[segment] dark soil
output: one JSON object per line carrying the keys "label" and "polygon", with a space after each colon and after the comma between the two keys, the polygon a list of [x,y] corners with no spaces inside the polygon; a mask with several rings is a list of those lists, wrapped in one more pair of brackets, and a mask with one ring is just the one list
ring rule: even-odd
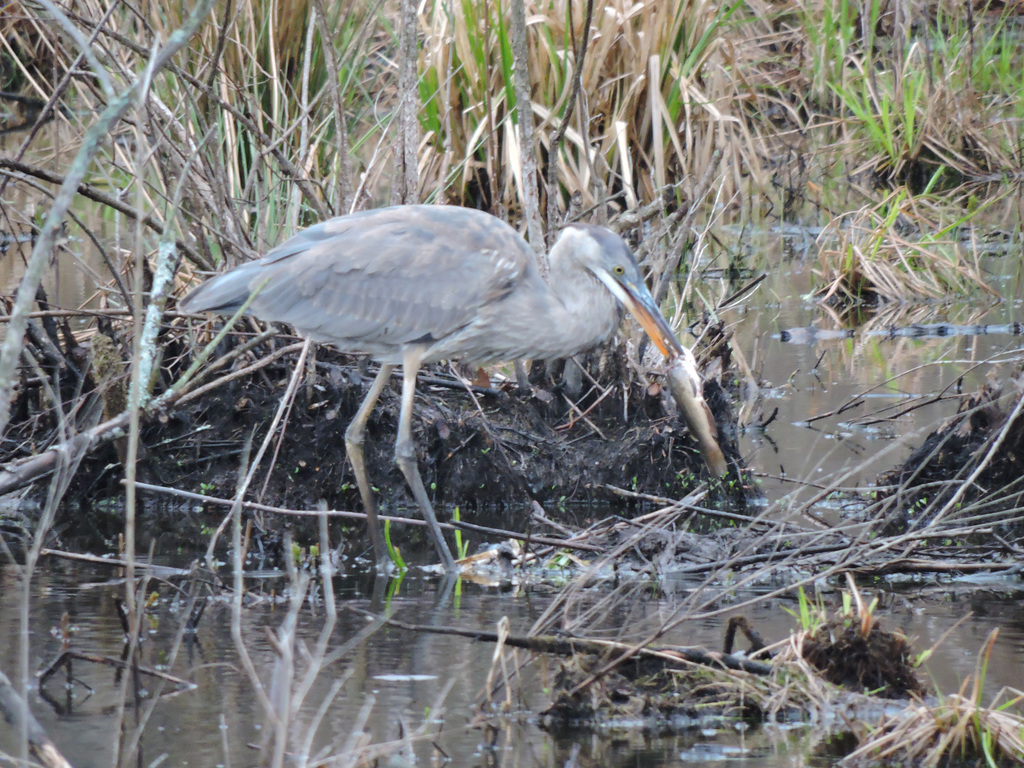
{"label": "dark soil", "polygon": [[[476,390],[475,399],[442,367],[421,373],[413,425],[421,474],[443,520],[457,504],[463,512],[525,505],[533,498],[552,511],[564,506],[614,501],[619,512],[641,507],[638,501],[624,500],[606,486],[674,498],[687,494],[706,473],[702,458],[666,391],[614,383],[627,379],[625,363],[613,353],[592,364],[592,376],[614,390],[591,410],[602,392],[596,387],[572,399],[550,374],[534,374],[532,393],[514,387]],[[234,495],[247,442],[255,453],[279,404],[294,362],[286,358],[249,376],[225,383],[188,407],[178,407],[143,427],[138,479],[157,485],[223,497]],[[330,508],[361,510],[358,489],[345,456],[344,433],[364,395],[372,374],[363,361],[320,347],[313,375],[300,386],[279,445],[275,442],[248,496],[268,504],[309,510],[324,500]],[[87,456],[75,475],[64,508],[74,511],[63,529],[69,535],[113,537],[123,524],[117,502],[123,498],[122,446],[107,445]],[[365,447],[370,481],[378,490],[382,511],[411,510],[414,506],[393,457],[400,401],[400,381],[397,377],[381,398],[368,423]],[[165,510],[165,524],[148,519],[153,534],[172,531],[187,537],[189,527],[207,541],[206,522],[183,526],[181,504],[170,509],[154,507],[155,515]],[[715,382],[708,382],[705,393],[726,438],[735,432],[728,402]],[[94,412],[113,387],[90,380],[77,392]],[[177,360],[164,378],[173,380],[190,355],[171,343],[164,358]],[[742,508],[744,491],[741,483],[732,483],[731,509]],[[725,438],[722,448],[735,459],[734,442]],[[569,399],[587,420],[574,416]]]}
{"label": "dark soil", "polygon": [[904,698],[912,694],[922,694],[926,689],[917,677],[913,664],[913,650],[907,638],[901,634],[883,630],[877,621],[869,621],[866,627],[856,620],[837,618],[824,623],[803,644],[803,657],[823,674],[828,681],[857,692],[870,693],[886,698]]}
{"label": "dark soil", "polygon": [[586,727],[620,728],[677,731],[684,729],[714,727],[720,725],[723,719],[761,722],[764,713],[748,698],[745,702],[726,686],[715,682],[710,672],[696,668],[686,668],[681,664],[671,666],[659,660],[631,660],[587,685],[585,683],[601,662],[591,655],[581,654],[562,662],[555,679],[552,705],[542,713],[542,725],[551,730]]}
{"label": "dark soil", "polygon": [[[478,406],[454,378],[439,386],[438,375],[425,375],[419,386],[413,425],[421,473],[438,506],[456,503],[466,508],[526,501],[594,501],[614,498],[606,484],[669,496],[686,493],[701,476],[703,459],[681,423],[667,415],[660,397],[634,397],[624,410],[622,396],[611,395],[587,417],[602,434],[580,419],[570,426],[572,413],[557,387],[541,391],[552,396],[550,401],[514,389],[476,393]],[[359,504],[354,479],[345,458],[344,432],[362,399],[368,379],[361,379],[356,366],[321,361],[317,366],[318,381],[300,388],[268,486],[267,498],[286,506],[309,507],[321,499],[349,507]],[[255,378],[230,383],[192,412],[175,412],[170,423],[152,431],[166,442],[169,432],[192,433],[181,450],[149,455],[154,471],[164,482],[186,488],[205,482],[212,492],[233,490],[238,470],[240,446],[250,433],[259,441],[279,402],[284,383],[269,386]],[[365,445],[368,470],[385,503],[408,500],[404,479],[392,460],[401,398],[398,380],[383,395],[369,422]],[[577,407],[588,408],[586,396]]]}
{"label": "dark soil", "polygon": [[[671,729],[706,727],[723,718],[760,722],[768,716],[762,706],[765,693],[759,692],[751,677],[739,683],[712,666],[671,661],[671,651],[666,650],[664,657],[633,657],[610,671],[593,676],[608,660],[582,652],[562,662],[554,679],[552,705],[543,713],[545,726],[552,728],[590,726]],[[888,698],[902,698],[927,692],[913,668],[913,649],[904,635],[883,630],[877,621],[837,617],[826,622],[802,642],[802,656],[831,683],[853,691]],[[749,640],[751,663],[765,652],[763,639],[744,617],[734,617],[729,623],[725,639],[724,654],[732,654],[738,629]],[[788,695],[789,706],[772,717],[800,717],[801,686],[794,686]],[[709,660],[721,658],[708,654]]]}

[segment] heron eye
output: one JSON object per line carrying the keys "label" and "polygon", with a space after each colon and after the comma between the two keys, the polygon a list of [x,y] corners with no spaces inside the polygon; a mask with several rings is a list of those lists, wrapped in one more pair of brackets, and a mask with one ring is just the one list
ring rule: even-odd
{"label": "heron eye", "polygon": [[614,265],[613,270],[614,274],[622,276],[625,272],[624,266],[619,265]]}

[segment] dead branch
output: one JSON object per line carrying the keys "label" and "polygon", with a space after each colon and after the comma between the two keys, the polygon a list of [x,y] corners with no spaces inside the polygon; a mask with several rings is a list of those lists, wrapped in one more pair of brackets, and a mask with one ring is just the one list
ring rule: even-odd
{"label": "dead branch", "polygon": [[[0,467],[0,496],[26,486],[54,470],[62,454],[76,456],[89,454],[104,445],[126,435],[130,424],[132,411],[128,410],[36,455],[10,462]],[[207,384],[192,390],[184,388],[169,390],[148,404],[140,416],[145,420],[155,416],[180,402],[185,403],[237,378],[264,367],[280,357],[300,347],[302,343],[281,348],[243,369],[226,374]]]}
{"label": "dead branch", "polygon": [[[565,110],[559,125],[549,139],[546,171],[547,221],[547,246],[551,246],[560,230],[558,212],[558,178],[557,174],[558,158],[562,142],[571,122],[576,104],[580,96],[582,76],[591,34],[591,26],[593,19],[593,0],[587,0],[586,14],[578,51],[574,50],[575,69],[572,81],[571,92],[565,103]],[[602,224],[606,216],[601,216],[600,220]],[[573,36],[573,44],[575,50],[576,40]]]}
{"label": "dead branch", "polygon": [[[123,559],[97,556],[88,554],[43,548],[40,552],[40,556],[47,556],[54,557],[113,568],[125,568],[128,562]],[[192,575],[192,570],[152,564],[146,564],[147,574],[159,579],[184,578]]]}
{"label": "dead branch", "polygon": [[11,313],[11,319],[0,357],[0,431],[6,430],[9,422],[11,399],[13,395],[15,372],[23,349],[27,315],[35,299],[36,293],[54,246],[59,228],[77,193],[78,187],[83,180],[102,142],[107,140],[110,130],[128,111],[151,76],[165,67],[177,51],[186,45],[203,20],[212,5],[212,0],[200,0],[181,27],[173,32],[164,46],[154,51],[148,65],[145,75],[138,77],[120,94],[113,98],[86,134],[41,228],[26,265]]}
{"label": "dead branch", "polygon": [[[110,208],[133,220],[137,220],[153,232],[162,236],[164,232],[164,224],[152,214],[141,214],[132,206],[113,196],[99,190],[84,181],[77,186],[77,193],[88,199]],[[46,182],[59,185],[64,183],[65,177],[46,169],[40,168],[6,158],[0,156],[0,168],[23,174]],[[204,270],[213,271],[215,267],[207,261],[205,257],[182,240],[176,240],[175,245],[192,263]]]}
{"label": "dead branch", "polygon": [[[628,644],[613,641],[567,636],[553,636],[549,635],[527,636],[506,635],[500,638],[505,645],[524,649],[536,653],[544,653],[562,656],[573,656],[579,654],[605,655],[611,652],[627,653],[632,651],[634,657],[660,661],[667,666],[680,663],[728,669],[764,676],[771,674],[773,667],[768,663],[751,660],[741,655],[717,653],[698,648],[676,646],[646,647],[636,648]],[[498,643],[499,633],[487,631],[406,623],[392,618],[385,618],[346,604],[345,609],[374,619],[407,631],[462,637],[482,642]]]}
{"label": "dead branch", "polygon": [[530,246],[538,256],[542,275],[547,276],[548,266],[538,201],[537,170],[537,159],[535,154],[534,115],[532,107],[530,78],[528,68],[528,45],[526,23],[525,0],[514,0],[511,5],[514,84],[516,100],[516,116],[519,132],[522,184],[522,196]]}
{"label": "dead branch", "polygon": [[[524,534],[513,531],[459,521],[439,524],[443,529],[450,530],[456,529],[509,539],[515,539],[537,545],[591,552],[603,552],[605,547],[571,539],[562,539],[532,534]],[[337,518],[366,520],[366,513],[342,510],[299,510],[273,506],[254,502],[242,501],[243,508],[252,510],[297,517],[315,517],[324,516]],[[229,507],[235,503],[232,499],[209,496],[174,488],[153,485],[139,482],[135,485],[141,490],[169,495],[215,505]],[[390,515],[379,515],[381,520],[404,525],[425,526],[427,521],[417,518],[409,518]]]}
{"label": "dead branch", "polygon": [[122,670],[132,667],[133,671],[171,683],[181,690],[193,689],[198,687],[194,683],[158,670],[138,665],[130,664],[126,661],[109,657],[73,651],[65,651],[39,674],[39,681],[41,686],[45,684],[48,679],[58,672],[61,667],[73,660],[78,660],[102,665]]}

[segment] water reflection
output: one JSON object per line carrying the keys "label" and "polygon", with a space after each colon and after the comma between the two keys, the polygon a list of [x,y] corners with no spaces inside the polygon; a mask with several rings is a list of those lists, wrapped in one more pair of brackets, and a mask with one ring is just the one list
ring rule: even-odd
{"label": "water reflection", "polygon": [[[546,708],[557,661],[544,657],[528,667],[510,695],[512,709],[503,717],[481,719],[481,698],[492,670],[493,645],[463,638],[384,626],[329,664],[313,681],[289,742],[294,750],[305,744],[305,730],[315,727],[315,736],[307,744],[311,755],[397,740],[408,734],[422,734],[403,747],[419,765],[439,758],[438,747],[457,765],[563,765],[577,747],[581,765],[681,765],[739,759],[758,765],[780,766],[818,746],[807,729],[777,726],[749,731],[733,727],[661,735],[638,730],[593,733],[574,731],[551,734],[539,727],[536,714]],[[215,599],[206,610],[195,637],[187,639],[171,665],[169,656],[186,614],[187,603],[176,590],[154,583],[163,595],[145,617],[142,664],[192,681],[195,689],[158,699],[142,738],[145,764],[162,757],[167,765],[247,764],[265,738],[266,719],[232,642],[229,604]],[[946,635],[928,664],[928,677],[944,691],[953,691],[974,669],[976,655],[992,627],[1002,627],[990,662],[987,689],[993,693],[1004,684],[1024,689],[1024,623],[1018,609],[1019,596],[1006,582],[982,588],[964,583],[916,584],[883,593],[879,614],[886,626],[904,630],[921,651]],[[325,647],[328,658],[368,627],[365,611],[387,613],[409,624],[491,631],[506,616],[513,634],[524,634],[550,604],[551,589],[521,590],[504,594],[463,583],[446,595],[437,581],[409,576],[395,595],[373,590],[371,579],[338,579],[337,595],[342,611]],[[29,663],[34,671],[45,667],[60,651],[60,641],[50,633],[66,610],[75,629],[73,648],[118,659],[125,640],[113,601],[123,587],[105,571],[53,562],[33,580]],[[109,765],[115,748],[120,672],[102,666],[76,662],[72,687],[51,679],[45,699],[34,691],[30,705],[56,742],[77,765]],[[286,607],[268,582],[243,612],[241,632],[263,687],[270,692],[278,656],[269,635],[285,622]],[[657,627],[679,604],[664,592],[660,598],[631,602],[603,617],[607,636],[639,636]],[[0,570],[0,666],[16,670],[18,578],[14,567]],[[795,625],[793,600],[772,597],[745,614],[760,632],[770,639],[785,638]],[[662,639],[665,644],[720,647],[726,616],[684,622]],[[306,606],[299,614],[295,630],[300,651],[292,691],[305,673],[304,651],[314,649],[325,620],[322,608]],[[13,750],[9,732],[2,734],[0,749]],[[676,584],[674,591],[683,600],[688,589]],[[130,722],[139,714],[129,704]]]}
{"label": "water reflection", "polygon": [[[887,306],[850,319],[839,316],[814,301],[814,264],[794,255],[791,239],[772,231],[756,235],[744,234],[748,245],[769,265],[766,282],[741,306],[722,311],[722,318],[734,330],[734,346],[743,352],[759,383],[763,402],[751,425],[777,412],[765,430],[748,429],[740,445],[751,466],[765,475],[765,493],[769,499],[785,498],[794,488],[787,480],[823,483],[842,477],[844,486],[871,485],[880,473],[902,462],[946,418],[956,413],[961,393],[973,393],[1000,369],[1007,374],[1024,359],[1020,334],[1022,316],[1020,299],[974,301],[966,300],[927,304]],[[1008,259],[993,259],[985,264],[993,283],[1013,290],[1017,266]]]}

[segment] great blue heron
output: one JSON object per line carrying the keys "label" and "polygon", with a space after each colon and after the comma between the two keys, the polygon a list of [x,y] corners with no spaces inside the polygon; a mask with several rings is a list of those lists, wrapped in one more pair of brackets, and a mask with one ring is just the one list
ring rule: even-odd
{"label": "great blue heron", "polygon": [[424,516],[446,571],[456,568],[419,475],[411,426],[417,372],[423,364],[455,359],[478,365],[508,360],[566,358],[608,340],[621,322],[620,304],[630,311],[665,356],[672,358],[684,353],[647,289],[631,251],[619,236],[600,226],[573,224],[563,230],[550,252],[548,283],[542,278],[532,249],[511,226],[485,212],[457,207],[416,205],[377,209],[334,218],[301,231],[262,257],[206,281],[179,304],[182,311],[232,313],[258,292],[247,310],[262,320],[288,323],[312,340],[331,343],[344,352],[366,353],[382,364],[346,434],[346,446],[366,512],[378,568],[385,569],[388,557],[364,463],[363,438],[368,418],[395,366],[403,365],[403,387],[395,458]]}

